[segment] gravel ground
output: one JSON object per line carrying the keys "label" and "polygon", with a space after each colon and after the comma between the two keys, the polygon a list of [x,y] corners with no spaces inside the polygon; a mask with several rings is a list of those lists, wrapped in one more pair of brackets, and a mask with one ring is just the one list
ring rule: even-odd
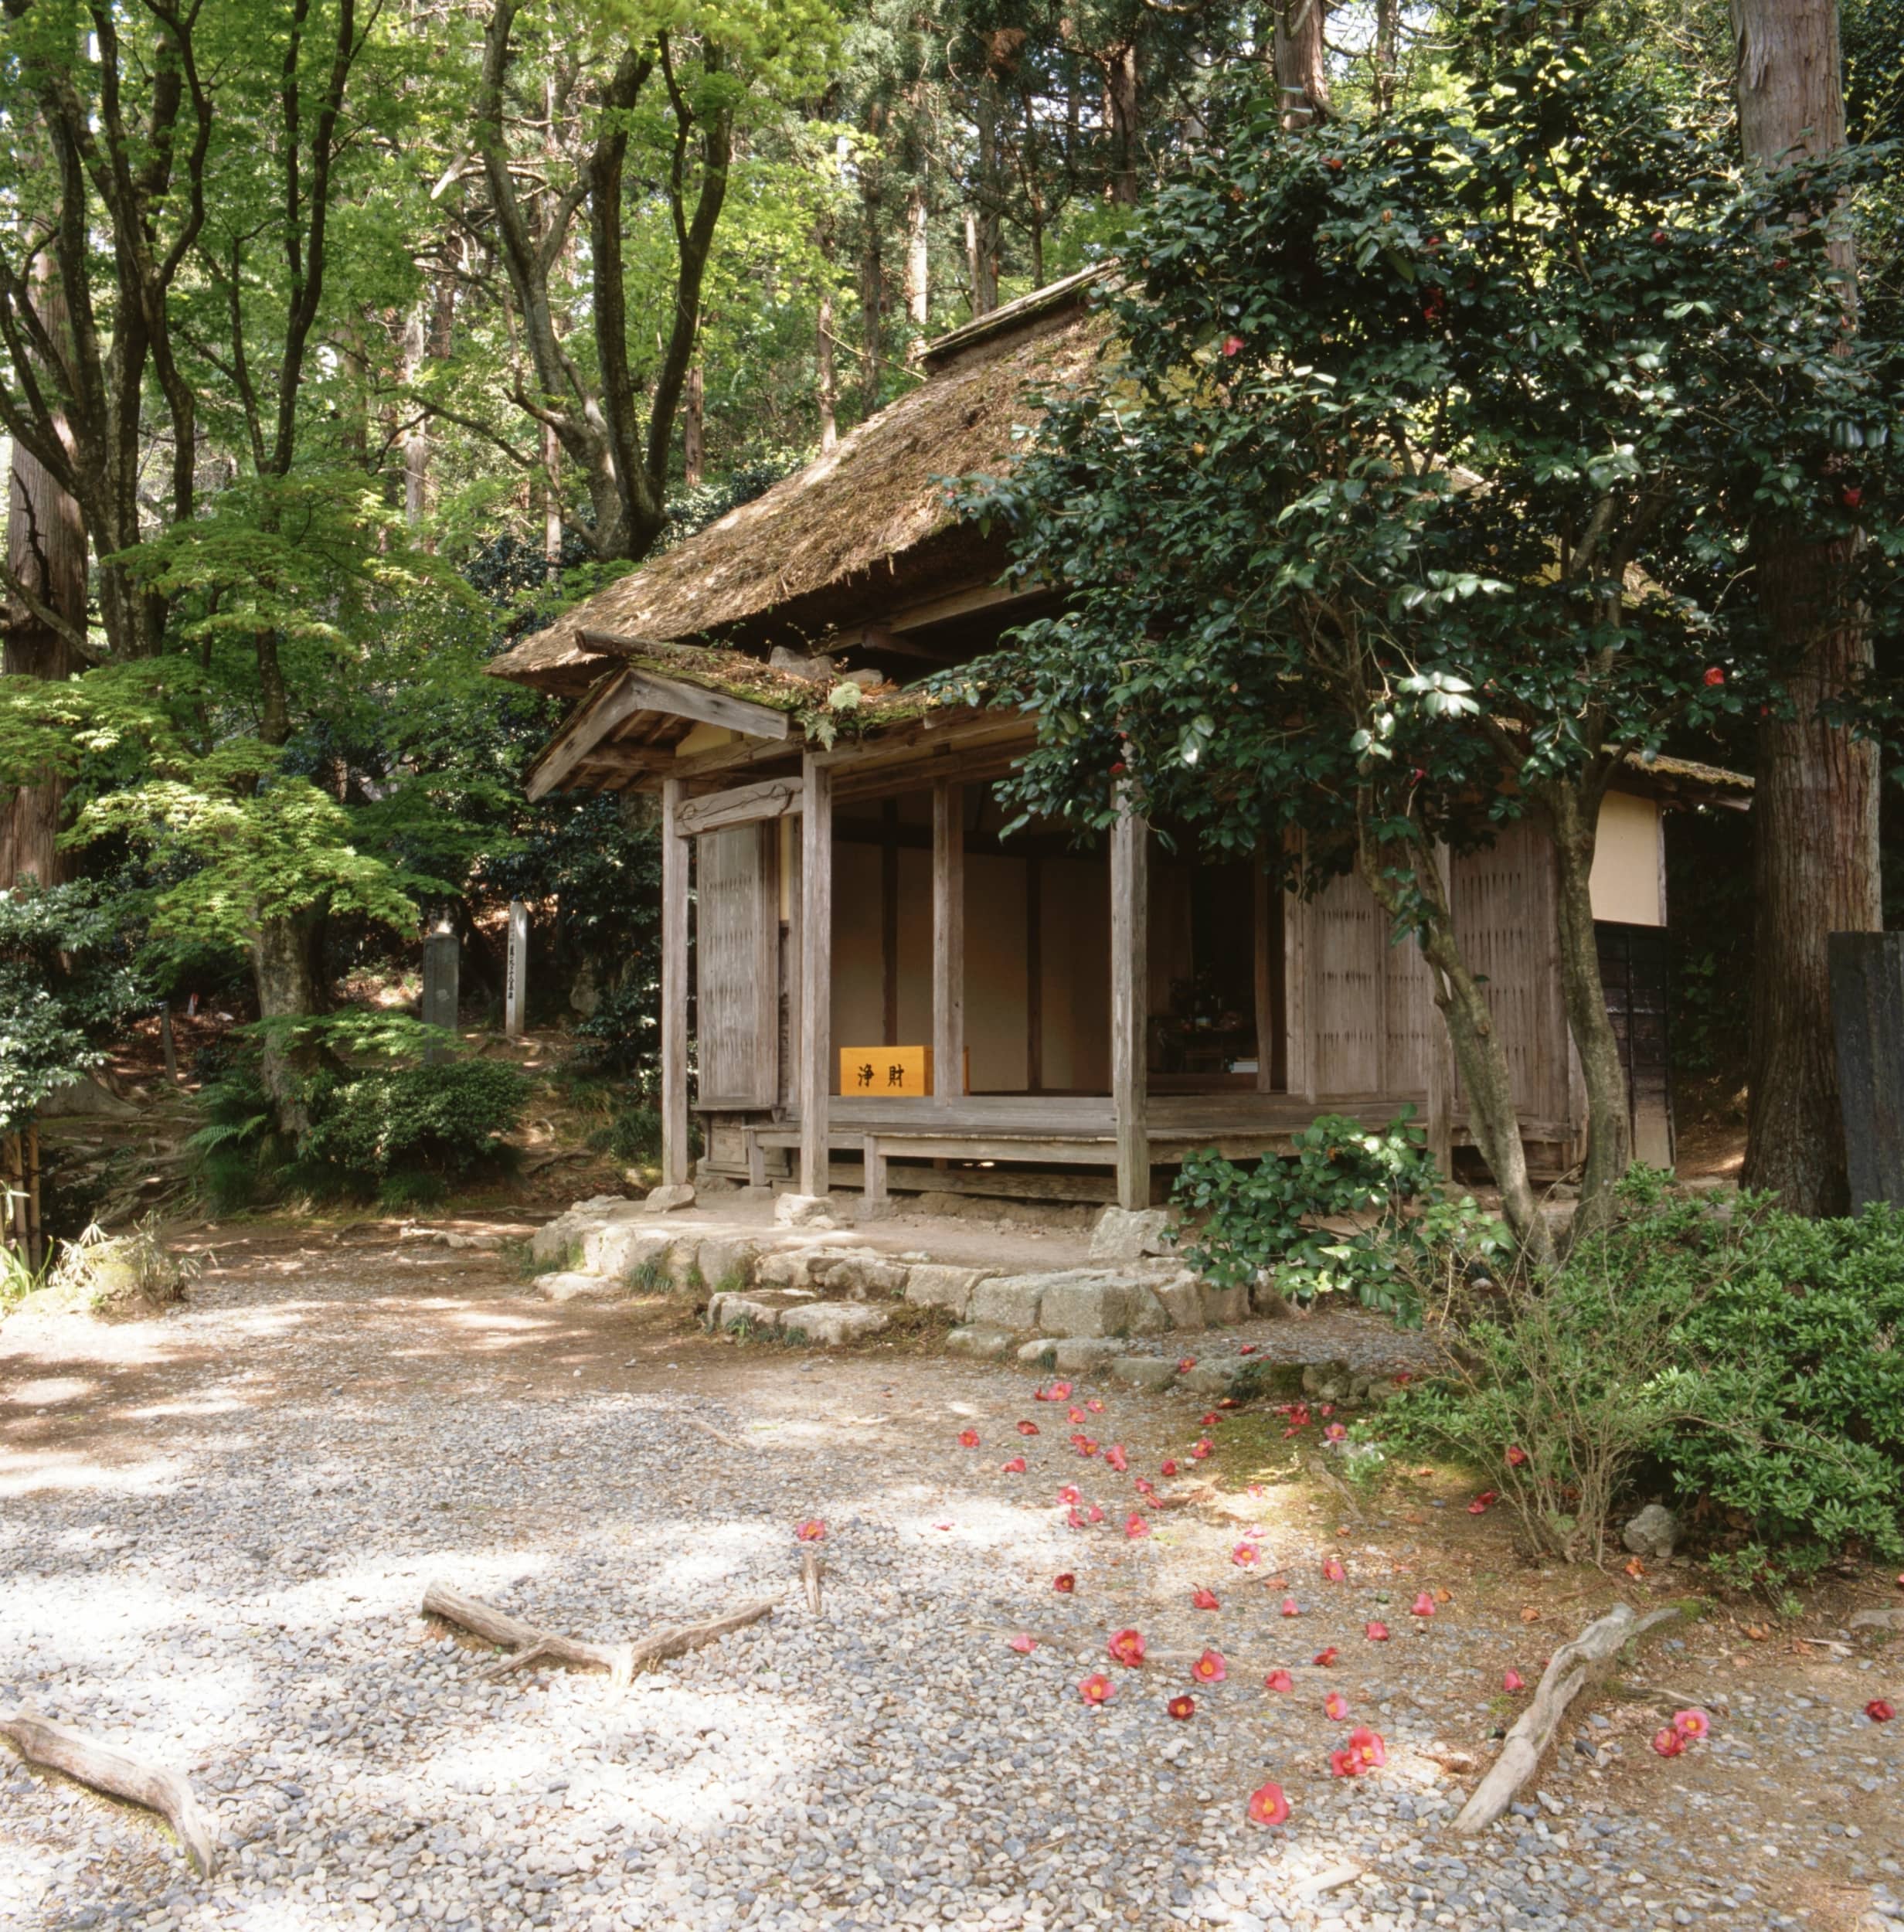
{"label": "gravel ground", "polygon": [[[1904,1691],[1896,1655],[1758,1648],[1710,1618],[1658,1649],[1501,1827],[1458,1840],[1447,1824],[1471,1781],[1435,1760],[1488,1743],[1518,1702],[1500,1689],[1508,1662],[1533,1681],[1549,1648],[1613,1597],[1604,1578],[1518,1570],[1500,1526],[1428,1484],[1345,1525],[1336,1501],[1284,1483],[1157,1512],[1151,1536],[1125,1537],[1131,1481],[1198,1438],[1192,1403],[1103,1391],[1090,1434],[1128,1450],[1128,1476],[1073,1451],[1064,1406],[1035,1405],[1021,1370],[876,1349],[827,1358],[685,1335],[672,1309],[552,1308],[526,1299],[491,1258],[297,1243],[237,1257],[173,1318],[124,1327],[15,1320],[0,1333],[0,1706],[19,1702],[192,1770],[227,1859],[206,1885],[148,1817],[0,1757],[0,1927],[1875,1927],[1903,1896],[1904,1724],[1871,1725],[1863,1702]],[[484,1684],[479,1652],[416,1617],[424,1583],[439,1577],[551,1627],[604,1640],[784,1590],[773,1618],[641,1679],[619,1700],[601,1675],[539,1670]],[[1387,1766],[1353,1782],[1328,1777],[1328,1689],[1387,1738]],[[1712,1739],[1668,1764],[1644,1740],[1676,1701],[1712,1713]],[[795,1523],[825,1521],[824,1613],[799,1597]],[[1186,1723],[1164,1714],[1206,1645],[1229,1665]],[[1252,1826],[1245,1799],[1266,1777],[1281,1782],[1294,1810],[1280,1829]],[[1053,1498],[1063,1482],[1104,1504],[1107,1522],[1080,1532]],[[1149,1641],[1141,1672],[1111,1664],[1105,1639],[1132,1625]],[[1110,1705],[1087,1709],[1076,1686],[1101,1668],[1117,1682]],[[1422,1587],[1450,1592],[1432,1619],[1408,1614]],[[1262,1688],[1274,1665],[1293,1667],[1293,1692]]]}

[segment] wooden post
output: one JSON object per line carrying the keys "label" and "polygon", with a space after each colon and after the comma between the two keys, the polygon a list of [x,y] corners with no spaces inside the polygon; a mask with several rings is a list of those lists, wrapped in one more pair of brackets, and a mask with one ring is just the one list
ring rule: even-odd
{"label": "wooden post", "polygon": [[1117,1192],[1120,1207],[1139,1210],[1150,1206],[1150,1167],[1147,1111],[1148,923],[1148,824],[1141,816],[1129,809],[1127,797],[1112,832],[1110,850],[1112,1086],[1117,1138]]}
{"label": "wooden post", "polygon": [[518,900],[510,902],[508,915],[504,1013],[505,1036],[519,1039],[525,1030],[526,996],[526,961],[529,934],[528,913],[525,903]]}
{"label": "wooden post", "polygon": [[[1446,1022],[1433,999],[1433,975],[1424,968],[1423,976],[1429,1003],[1426,1032],[1427,1050],[1426,1138],[1427,1151],[1445,1181],[1453,1182],[1453,1117],[1456,1080],[1451,1042]],[[1451,902],[1451,875],[1450,855],[1446,845],[1437,845],[1435,859]]]}
{"label": "wooden post", "polygon": [[675,1185],[686,1182],[688,1173],[689,1127],[687,1101],[687,1010],[688,955],[688,845],[678,832],[676,820],[685,798],[682,781],[671,779],[663,782],[661,824],[662,866],[661,916],[661,1090],[662,1185]]}
{"label": "wooden post", "polygon": [[865,1202],[876,1206],[884,1204],[888,1199],[886,1159],[877,1134],[868,1134],[862,1138],[864,1168],[863,1196]]}
{"label": "wooden post", "polygon": [[1281,896],[1270,872],[1265,853],[1259,850],[1253,859],[1253,997],[1257,1068],[1255,1086],[1259,1093],[1283,1091],[1287,1082],[1284,940]]}
{"label": "wooden post", "polygon": [[949,1103],[962,1092],[964,1051],[964,918],[963,787],[942,781],[933,786],[933,1087],[935,1098]]}
{"label": "wooden post", "polygon": [[170,1010],[169,1000],[162,1002],[160,1009],[160,1036],[166,1077],[168,1085],[177,1086],[178,1080],[178,1070],[175,1040]]}
{"label": "wooden post", "polygon": [[1025,858],[1026,991],[1026,1090],[1035,1094],[1044,1088],[1043,937],[1043,900],[1042,859],[1034,853]]}
{"label": "wooden post", "polygon": [[801,1021],[797,1051],[800,1120],[799,1192],[811,1197],[825,1196],[829,1192],[828,1121],[830,1094],[832,892],[832,773],[810,752],[803,757]]}

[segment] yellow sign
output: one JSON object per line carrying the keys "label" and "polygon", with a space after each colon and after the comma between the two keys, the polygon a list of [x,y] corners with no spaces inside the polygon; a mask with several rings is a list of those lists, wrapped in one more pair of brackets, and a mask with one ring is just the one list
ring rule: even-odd
{"label": "yellow sign", "polygon": [[933,1050],[930,1046],[845,1046],[839,1049],[839,1090],[843,1097],[919,1097],[930,1095],[933,1090]]}

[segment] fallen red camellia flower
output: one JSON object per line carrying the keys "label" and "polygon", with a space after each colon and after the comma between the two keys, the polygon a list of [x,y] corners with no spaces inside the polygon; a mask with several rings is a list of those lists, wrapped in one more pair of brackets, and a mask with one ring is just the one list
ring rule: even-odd
{"label": "fallen red camellia flower", "polygon": [[1695,1708],[1677,1711],[1673,1716],[1673,1726],[1688,1743],[1703,1740],[1710,1732],[1710,1720],[1704,1712]]}
{"label": "fallen red camellia flower", "polygon": [[1009,1647],[1021,1655],[1028,1654],[1035,1648],[1035,1640],[1027,1633],[1018,1633],[1008,1640]]}
{"label": "fallen red camellia flower", "polygon": [[1094,1397],[1086,1399],[1085,1407],[1094,1414],[1103,1413],[1105,1406],[1102,1400]]}
{"label": "fallen red camellia flower", "polygon": [[1074,1574],[1071,1573],[1062,1573],[1054,1577],[1053,1589],[1061,1594],[1071,1594],[1075,1591],[1076,1581]]}
{"label": "fallen red camellia flower", "polygon": [[1881,1698],[1871,1700],[1865,1708],[1867,1717],[1875,1723],[1885,1723],[1892,1720],[1896,1716],[1895,1707],[1888,1701]]}
{"label": "fallen red camellia flower", "polygon": [[826,1526],[824,1522],[818,1519],[808,1519],[797,1526],[795,1531],[797,1539],[806,1543],[817,1542],[824,1539],[826,1535]]}
{"label": "fallen red camellia flower", "polygon": [[1326,1668],[1334,1665],[1339,1655],[1338,1648],[1334,1646],[1329,1646],[1317,1654],[1312,1661],[1316,1666]]}
{"label": "fallen red camellia flower", "polygon": [[1254,1544],[1246,1541],[1238,1543],[1232,1550],[1231,1560],[1234,1565],[1242,1567],[1253,1567],[1260,1562],[1260,1552]]}
{"label": "fallen red camellia flower", "polygon": [[1134,1487],[1138,1493],[1149,1498],[1154,1498],[1157,1493],[1154,1485],[1147,1478],[1141,1476],[1134,1478]]}
{"label": "fallen red camellia flower", "polygon": [[1348,1715],[1348,1705],[1346,1700],[1339,1692],[1331,1691],[1324,1699],[1324,1715],[1331,1721],[1341,1722]]}
{"label": "fallen red camellia flower", "polygon": [[1057,1493],[1057,1500],[1059,1504],[1075,1506],[1081,1502],[1081,1494],[1075,1485],[1067,1485],[1061,1486]]}
{"label": "fallen red camellia flower", "polygon": [[1074,1406],[1068,1410],[1068,1420],[1075,1427],[1081,1427],[1086,1419],[1083,1410]]}
{"label": "fallen red camellia flower", "polygon": [[1087,1520],[1081,1509],[1074,1506],[1069,1510],[1067,1519],[1068,1526],[1075,1529],[1081,1529],[1087,1526]]}
{"label": "fallen red camellia flower", "polygon": [[1114,1444],[1104,1454],[1107,1466],[1118,1473],[1124,1473],[1128,1468],[1127,1454],[1121,1444]]}
{"label": "fallen red camellia flower", "polygon": [[1505,1672],[1503,1681],[1503,1689],[1510,1692],[1518,1692],[1525,1689],[1525,1681],[1516,1669],[1509,1667]]}
{"label": "fallen red camellia flower", "polygon": [[1108,1702],[1115,1695],[1115,1686],[1107,1676],[1101,1673],[1096,1673],[1083,1680],[1079,1685],[1080,1695],[1088,1705],[1100,1706]]}
{"label": "fallen red camellia flower", "polygon": [[1280,1668],[1269,1672],[1265,1679],[1265,1688],[1273,1692],[1287,1692],[1293,1689],[1294,1680],[1287,1669]]}
{"label": "fallen red camellia flower", "polygon": [[1424,1617],[1433,1616],[1436,1611],[1436,1606],[1433,1596],[1426,1590],[1419,1593],[1411,1608],[1411,1614],[1417,1617]]}
{"label": "fallen red camellia flower", "polygon": [[1178,1369],[1180,1373],[1188,1373],[1196,1366],[1196,1358],[1186,1356],[1178,1359]]}
{"label": "fallen red camellia flower", "polygon": [[1345,1569],[1338,1559],[1331,1556],[1324,1560],[1321,1567],[1321,1573],[1324,1580],[1334,1583],[1345,1581]]}
{"label": "fallen red camellia flower", "polygon": [[1076,1439],[1079,1453],[1087,1459],[1094,1458],[1098,1451],[1099,1445],[1096,1440],[1087,1437],[1082,1437]]}
{"label": "fallen red camellia flower", "polygon": [[1167,1713],[1171,1718],[1180,1721],[1187,1720],[1195,1714],[1195,1705],[1194,1699],[1188,1695],[1181,1695],[1169,1700],[1166,1706]]}
{"label": "fallen red camellia flower", "polygon": [[1365,1626],[1365,1634],[1369,1641],[1377,1642],[1389,1641],[1390,1634],[1386,1624],[1378,1620],[1369,1621]]}
{"label": "fallen red camellia flower", "polygon": [[1060,1381],[1052,1384],[1049,1393],[1049,1399],[1055,1401],[1068,1400],[1073,1392],[1073,1385],[1067,1381]]}
{"label": "fallen red camellia flower", "polygon": [[1226,1680],[1227,1673],[1226,1662],[1221,1654],[1207,1648],[1191,1666],[1192,1675],[1200,1682],[1220,1682]]}
{"label": "fallen red camellia flower", "polygon": [[1651,1740],[1652,1749],[1660,1756],[1668,1758],[1678,1756],[1684,1751],[1685,1740],[1677,1730],[1668,1726],[1656,1732]]}
{"label": "fallen red camellia flower", "polygon": [[1129,1668],[1140,1668],[1145,1661],[1145,1641],[1139,1631],[1133,1628],[1117,1631],[1109,1640],[1107,1648],[1114,1660]]}
{"label": "fallen red camellia flower", "polygon": [[1251,1821],[1262,1826],[1277,1826],[1287,1821],[1291,1810],[1280,1784],[1268,1781],[1252,1793],[1248,1802],[1247,1814]]}
{"label": "fallen red camellia flower", "polygon": [[1161,1464],[1160,1473],[1166,1478],[1174,1478],[1178,1473],[1178,1465],[1174,1460],[1167,1459]]}
{"label": "fallen red camellia flower", "polygon": [[961,1432],[958,1437],[959,1446],[967,1449],[977,1448],[980,1444],[980,1436],[975,1430],[968,1428]]}
{"label": "fallen red camellia flower", "polygon": [[1498,1492],[1491,1490],[1483,1492],[1468,1505],[1468,1513],[1478,1515],[1484,1512],[1497,1498]]}
{"label": "fallen red camellia flower", "polygon": [[1285,1597],[1280,1607],[1280,1614],[1285,1617],[1293,1617],[1300,1614],[1296,1600],[1292,1597]]}
{"label": "fallen red camellia flower", "polygon": [[1205,1587],[1199,1587],[1193,1591],[1192,1600],[1193,1607],[1200,1610],[1215,1611],[1219,1608],[1219,1600],[1214,1593]]}
{"label": "fallen red camellia flower", "polygon": [[1356,1777],[1367,1769],[1386,1764],[1386,1743],[1379,1734],[1365,1727],[1353,1731],[1346,1745],[1331,1753],[1329,1761],[1331,1774],[1339,1777]]}
{"label": "fallen red camellia flower", "polygon": [[1207,1458],[1212,1451],[1213,1445],[1208,1439],[1203,1439],[1193,1444],[1188,1453],[1192,1459],[1201,1460]]}
{"label": "fallen red camellia flower", "polygon": [[1216,1426],[1222,1419],[1216,1411],[1207,1412],[1199,1418],[1199,1426],[1206,1429]]}
{"label": "fallen red camellia flower", "polygon": [[1151,1526],[1140,1512],[1133,1511],[1128,1517],[1125,1526],[1127,1538],[1136,1539],[1149,1536],[1151,1533]]}
{"label": "fallen red camellia flower", "polygon": [[1346,1426],[1340,1423],[1331,1422],[1324,1431],[1325,1439],[1332,1442],[1339,1442],[1346,1440],[1348,1431]]}
{"label": "fallen red camellia flower", "polygon": [[1105,1513],[1101,1505],[1092,1502],[1088,1506],[1087,1512],[1089,1522],[1093,1524],[1100,1523],[1105,1520]]}
{"label": "fallen red camellia flower", "polygon": [[1374,1767],[1386,1766],[1386,1743],[1380,1734],[1366,1727],[1359,1727],[1351,1733],[1349,1744],[1361,1753],[1365,1764]]}
{"label": "fallen red camellia flower", "polygon": [[1253,1342],[1240,1344],[1238,1352],[1239,1355],[1248,1355],[1256,1352],[1257,1345]]}
{"label": "fallen red camellia flower", "polygon": [[1040,1432],[1039,1425],[1028,1420],[1022,1420],[1016,1425],[1018,1431],[1022,1436],[1030,1437],[1038,1435]]}
{"label": "fallen red camellia flower", "polygon": [[1022,1455],[1009,1459],[1001,1465],[1001,1473],[1025,1473],[1027,1467],[1025,1458]]}

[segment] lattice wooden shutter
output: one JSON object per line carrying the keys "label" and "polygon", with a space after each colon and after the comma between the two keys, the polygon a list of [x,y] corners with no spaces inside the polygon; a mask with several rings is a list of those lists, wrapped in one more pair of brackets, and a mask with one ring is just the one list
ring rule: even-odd
{"label": "lattice wooden shutter", "polygon": [[717,1109],[769,1108],[775,1104],[778,1058],[778,920],[776,828],[771,822],[744,825],[701,835],[697,840],[698,1029],[700,1107]]}

